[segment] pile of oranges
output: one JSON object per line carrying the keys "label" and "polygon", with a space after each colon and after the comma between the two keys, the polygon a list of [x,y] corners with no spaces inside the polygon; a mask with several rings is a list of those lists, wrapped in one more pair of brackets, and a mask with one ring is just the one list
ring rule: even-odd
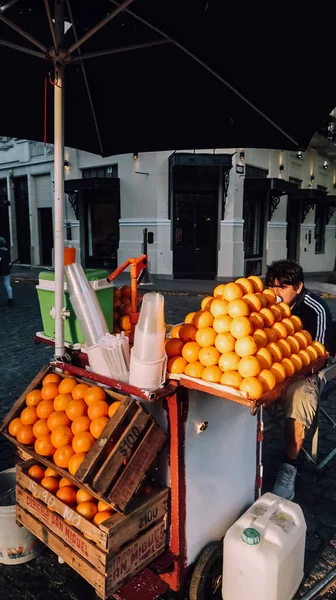
{"label": "pile of oranges", "polygon": [[26,395],[26,406],[22,411],[19,417],[13,419],[10,423],[8,429],[9,434],[16,438],[18,442],[30,446],[34,445],[35,453],[45,457],[51,457],[56,465],[65,469],[74,475],[94,443],[96,439],[100,436],[106,425],[121,403],[116,401],[109,405],[106,400],[106,392],[100,387],[83,383],[78,383],[76,379],[69,377],[62,378],[57,373],[50,373],[43,380],[41,389],[34,389]]}
{"label": "pile of oranges", "polygon": [[[121,333],[123,330],[128,336],[134,326],[132,324],[130,319],[131,309],[131,288],[129,285],[125,285],[120,288],[114,288],[114,318],[113,333]],[[137,302],[138,302],[142,299],[142,295],[138,294]]]}
{"label": "pile of oranges", "polygon": [[165,348],[168,358],[168,371],[173,374],[183,374],[215,383],[219,383],[246,392],[251,399],[257,399],[325,353],[325,348],[321,343],[312,340],[310,333],[302,329],[302,323],[299,317],[291,314],[291,308],[283,302],[277,303],[273,289],[263,289],[262,280],[256,276],[240,278],[233,282],[218,285],[211,296],[203,298],[200,311],[190,313],[186,316],[184,324],[175,326],[171,332],[171,338],[166,341]]}

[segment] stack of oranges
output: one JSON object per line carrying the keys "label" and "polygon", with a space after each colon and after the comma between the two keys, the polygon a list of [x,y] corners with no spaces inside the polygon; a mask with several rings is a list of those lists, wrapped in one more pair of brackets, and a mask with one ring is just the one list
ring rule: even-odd
{"label": "stack of oranges", "polygon": [[302,329],[302,322],[298,316],[292,316],[290,307],[283,302],[276,303],[276,296],[271,289],[263,289],[262,280],[256,276],[240,278],[233,282],[218,285],[211,296],[203,298],[200,311],[190,313],[186,316],[184,324],[176,326],[171,330],[171,338],[166,341],[165,347],[168,358],[168,371],[173,374],[184,374],[214,383],[219,383],[246,392],[251,399],[256,399],[319,357],[325,355],[325,347],[320,343],[312,340],[310,333]]}
{"label": "stack of oranges", "polygon": [[[128,335],[134,327],[131,322],[130,318],[131,310],[131,288],[129,285],[125,285],[120,288],[114,288],[114,318],[113,333],[119,333],[123,330]],[[137,300],[139,303],[142,298],[142,295],[138,294]]]}
{"label": "stack of oranges", "polygon": [[85,383],[78,383],[76,379],[69,377],[61,378],[57,373],[50,373],[43,380],[41,389],[34,389],[26,395],[26,406],[18,417],[11,421],[8,428],[9,434],[16,438],[18,442],[30,446],[34,445],[34,449],[39,455],[52,458],[55,464],[65,469],[74,475],[95,441],[101,434],[109,420],[120,405],[119,400],[109,405],[106,400],[106,393],[101,387],[89,385]]}

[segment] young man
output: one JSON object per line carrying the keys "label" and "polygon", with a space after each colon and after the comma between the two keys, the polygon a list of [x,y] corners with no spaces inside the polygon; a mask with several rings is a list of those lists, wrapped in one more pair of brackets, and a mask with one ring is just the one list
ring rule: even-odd
{"label": "young man", "polygon": [[[285,414],[285,453],[284,461],[279,470],[273,493],[290,500],[295,496],[295,480],[297,472],[297,459],[306,433],[312,424],[317,408],[319,396],[319,385],[317,376],[313,375],[300,380],[288,386],[283,395],[282,402]],[[329,352],[332,348],[332,316],[327,304],[317,296],[307,290],[304,286],[304,277],[302,267],[293,260],[278,260],[268,267],[265,280],[265,287],[270,287],[280,299],[290,306],[293,314],[299,316],[303,324],[303,328],[310,332],[313,339],[322,343]]]}
{"label": "young man", "polygon": [[6,240],[2,237],[0,237],[0,282],[3,281],[5,289],[7,294],[8,300],[8,306],[13,306],[13,300],[12,289],[10,283],[10,273],[11,269],[10,260],[10,256],[9,251],[7,247]]}

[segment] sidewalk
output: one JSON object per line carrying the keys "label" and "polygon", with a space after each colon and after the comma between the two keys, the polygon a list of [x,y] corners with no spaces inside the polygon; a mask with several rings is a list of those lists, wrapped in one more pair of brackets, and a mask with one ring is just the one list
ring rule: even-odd
{"label": "sidewalk", "polygon": [[[161,277],[154,277],[154,285],[139,286],[141,291],[157,291],[169,295],[178,295],[195,296],[212,294],[214,287],[221,282],[214,280],[180,279],[165,279]],[[318,294],[326,294],[330,297],[336,297],[336,285],[326,283],[328,273],[310,273],[305,275],[305,284],[308,289]],[[39,267],[23,267],[20,265],[14,265],[12,269],[12,279],[16,282],[23,282],[37,285],[40,272],[46,270],[53,270],[49,268]],[[129,273],[123,273],[115,280],[115,284],[119,287],[129,282]],[[233,280],[228,278],[228,281]]]}

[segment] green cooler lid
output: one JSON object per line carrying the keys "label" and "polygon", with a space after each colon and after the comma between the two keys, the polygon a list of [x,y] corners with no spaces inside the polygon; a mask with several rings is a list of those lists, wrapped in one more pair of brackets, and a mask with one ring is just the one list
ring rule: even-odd
{"label": "green cooler lid", "polygon": [[[85,273],[88,280],[91,281],[106,279],[110,273],[109,271],[101,269],[85,269]],[[44,271],[39,273],[39,279],[42,280],[50,281],[54,281],[55,277],[55,275],[54,271]],[[65,277],[64,280],[65,282]]]}

